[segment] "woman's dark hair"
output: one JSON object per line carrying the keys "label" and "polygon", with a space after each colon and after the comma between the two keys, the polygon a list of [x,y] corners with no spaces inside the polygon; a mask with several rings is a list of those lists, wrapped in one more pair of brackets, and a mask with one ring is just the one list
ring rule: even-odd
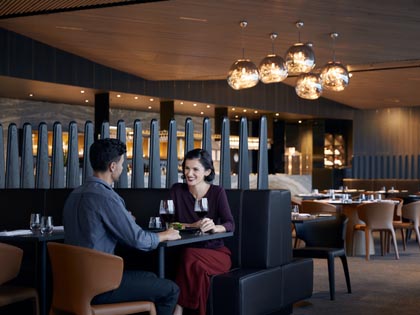
{"label": "woman's dark hair", "polygon": [[123,154],[127,152],[125,143],[117,139],[106,138],[97,140],[91,145],[89,152],[89,157],[91,165],[94,171],[98,171],[102,172],[106,171],[110,163],[114,162],[118,162]]}
{"label": "woman's dark hair", "polygon": [[200,164],[203,166],[206,171],[211,170],[210,174],[204,177],[205,182],[211,182],[213,181],[215,176],[215,172],[212,159],[210,154],[205,150],[201,149],[193,149],[186,154],[182,163],[182,178],[185,179],[185,160],[199,159]]}

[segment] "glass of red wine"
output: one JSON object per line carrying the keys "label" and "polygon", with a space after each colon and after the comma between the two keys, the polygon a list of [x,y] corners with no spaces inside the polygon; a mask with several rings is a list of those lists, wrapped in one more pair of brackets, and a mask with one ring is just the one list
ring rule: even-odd
{"label": "glass of red wine", "polygon": [[[203,219],[207,216],[208,212],[208,202],[207,198],[203,198],[199,200],[196,200],[194,208],[194,210],[197,215],[200,219]],[[200,230],[199,234],[203,234],[202,230],[201,232]]]}
{"label": "glass of red wine", "polygon": [[173,200],[161,200],[160,203],[160,207],[159,214],[161,218],[167,229],[169,228],[170,223],[172,223],[174,219],[174,205]]}
{"label": "glass of red wine", "polygon": [[194,210],[197,215],[202,219],[206,217],[208,213],[208,202],[207,198],[203,198],[199,200],[196,200],[196,202]]}

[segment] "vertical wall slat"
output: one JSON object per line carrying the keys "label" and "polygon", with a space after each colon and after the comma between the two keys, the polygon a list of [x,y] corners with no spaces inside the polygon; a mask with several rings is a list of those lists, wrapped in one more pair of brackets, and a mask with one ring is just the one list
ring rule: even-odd
{"label": "vertical wall slat", "polygon": [[185,147],[184,154],[185,154],[194,148],[194,129],[193,122],[191,118],[187,118],[185,122]]}
{"label": "vertical wall slat", "polygon": [[103,139],[110,138],[110,129],[109,122],[103,122],[101,126],[101,132],[100,139]]}
{"label": "vertical wall slat", "polygon": [[23,127],[22,142],[21,161],[21,165],[20,178],[21,188],[34,188],[35,183],[34,178],[34,160],[33,156],[32,133],[32,126],[28,123],[24,123]]}
{"label": "vertical wall slat", "polygon": [[144,188],[144,168],[143,149],[142,124],[140,120],[136,119],[133,125],[134,132],[133,137],[133,142],[132,165],[132,169],[131,188]]}
{"label": "vertical wall slat", "polygon": [[[128,182],[127,167],[128,163],[127,159],[127,155],[126,153],[124,154],[123,171],[119,179],[116,183],[115,181],[115,187],[122,188],[128,188]],[[121,142],[126,143],[126,128],[125,123],[122,119],[117,122],[117,137]]]}
{"label": "vertical wall slat", "polygon": [[386,178],[391,178],[391,158],[388,154],[388,156],[386,156],[386,172],[385,174]]}
{"label": "vertical wall slat", "polygon": [[60,122],[55,122],[53,126],[53,132],[52,153],[51,184],[51,188],[65,188],[64,181],[64,163],[62,142],[62,126]]}
{"label": "vertical wall slat", "polygon": [[76,122],[73,121],[69,123],[68,140],[68,150],[67,154],[66,185],[67,188],[74,188],[80,185],[79,167],[78,144],[78,128]]}
{"label": "vertical wall slat", "polygon": [[177,126],[176,122],[173,118],[169,123],[168,139],[167,152],[167,160],[166,183],[166,188],[170,188],[173,184],[178,182],[178,168],[177,145]]}
{"label": "vertical wall slat", "polygon": [[265,116],[262,116],[260,120],[259,141],[258,159],[257,182],[257,189],[268,189],[268,158],[267,135],[267,120]]}
{"label": "vertical wall slat", "polygon": [[19,175],[19,162],[18,139],[18,132],[16,124],[10,123],[8,129],[7,147],[6,168],[6,188],[20,188]]}
{"label": "vertical wall slat", "polygon": [[249,175],[250,171],[249,167],[248,136],[248,128],[247,119],[243,116],[240,121],[239,149],[239,164],[238,185],[238,189],[249,189]]}
{"label": "vertical wall slat", "polygon": [[211,135],[211,130],[210,119],[207,117],[206,116],[203,120],[202,143],[202,149],[206,150],[210,155],[212,154]]}
{"label": "vertical wall slat", "polygon": [[152,119],[150,126],[150,141],[149,164],[149,171],[148,188],[161,188],[161,176],[160,161],[159,130],[158,123],[156,119]]}
{"label": "vertical wall slat", "polygon": [[1,189],[5,188],[5,169],[4,152],[4,148],[3,131],[3,127],[0,123],[0,189]]}
{"label": "vertical wall slat", "polygon": [[220,158],[219,185],[227,189],[231,189],[231,177],[230,144],[229,140],[230,136],[230,125],[228,117],[224,117],[222,121],[221,134],[221,147]]}
{"label": "vertical wall slat", "polygon": [[391,169],[391,178],[397,178],[397,160],[395,155],[392,155],[391,158],[391,165],[390,163]]}
{"label": "vertical wall slat", "polygon": [[41,189],[48,189],[50,186],[49,167],[48,144],[48,136],[47,123],[41,122],[38,127],[38,139],[37,146],[36,169],[36,188]]}
{"label": "vertical wall slat", "polygon": [[84,139],[83,160],[83,167],[82,182],[83,184],[88,177],[93,175],[93,171],[89,158],[89,151],[90,147],[94,141],[94,126],[92,122],[90,121],[86,121],[84,128]]}

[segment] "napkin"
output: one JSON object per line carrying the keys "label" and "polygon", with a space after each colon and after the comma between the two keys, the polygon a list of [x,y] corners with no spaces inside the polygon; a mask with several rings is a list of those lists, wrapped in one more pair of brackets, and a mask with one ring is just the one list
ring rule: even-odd
{"label": "napkin", "polygon": [[21,229],[21,230],[6,231],[0,232],[0,236],[13,236],[24,235],[28,235],[32,234],[32,231],[28,229],[28,230]]}
{"label": "napkin", "polygon": [[53,229],[54,232],[64,232],[64,226],[54,226]]}

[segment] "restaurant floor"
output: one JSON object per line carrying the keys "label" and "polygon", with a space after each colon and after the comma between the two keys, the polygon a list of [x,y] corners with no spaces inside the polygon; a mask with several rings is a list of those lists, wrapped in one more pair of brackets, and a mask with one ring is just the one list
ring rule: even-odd
{"label": "restaurant floor", "polygon": [[[414,315],[420,314],[420,250],[413,234],[405,252],[402,248],[402,242],[398,238],[398,247],[401,259],[396,260],[393,250],[385,256],[376,255],[371,257],[371,261],[366,261],[364,256],[348,257],[349,266],[352,289],[352,293],[348,295],[344,275],[340,259],[336,258],[335,263],[335,272],[336,294],[335,301],[330,301],[329,294],[327,264],[326,260],[314,259],[314,286],[312,298],[294,304],[293,315],[337,315],[351,315],[356,314],[371,315],[375,314],[388,315]],[[379,239],[375,239],[375,252],[380,254]]]}

